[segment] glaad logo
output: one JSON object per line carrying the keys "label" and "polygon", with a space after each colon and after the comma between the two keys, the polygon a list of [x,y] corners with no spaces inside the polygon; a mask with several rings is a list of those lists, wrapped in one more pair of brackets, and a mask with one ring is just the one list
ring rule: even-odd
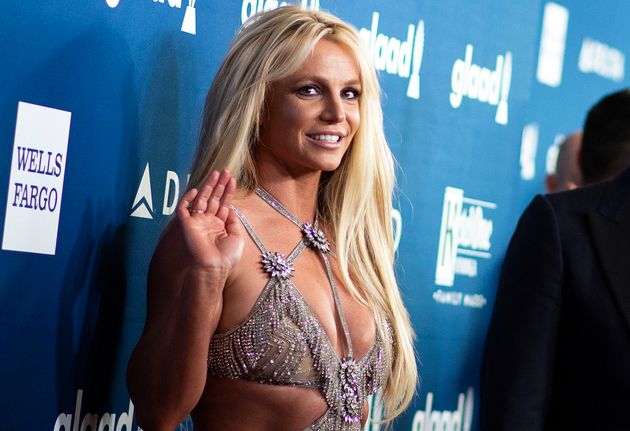
{"label": "glaad logo", "polygon": [[[196,35],[196,11],[195,7],[196,3],[196,0],[188,0],[188,5],[187,5],[184,17],[181,28],[181,31],[189,34]],[[182,0],[157,0],[153,0],[153,3],[159,3],[164,4],[166,1],[171,8],[182,9]],[[121,0],[106,0],[107,5],[111,8],[116,8],[119,4]]]}
{"label": "glaad logo", "polygon": [[[493,221],[485,217],[485,212],[496,209],[496,204],[476,199],[466,198],[462,189],[447,186],[445,190],[436,267],[435,278],[435,285],[453,287],[456,274],[471,277],[476,277],[478,272],[478,259],[491,259],[491,237],[493,230]],[[459,292],[445,292],[440,289],[433,293],[434,300],[440,303],[447,303],[453,305],[462,305],[477,308],[485,306],[486,300],[482,295],[476,294],[472,295]]]}
{"label": "glaad logo", "polygon": [[[196,0],[188,0],[188,5],[187,5],[184,17],[181,28],[181,31],[194,35],[196,35],[196,10],[195,8]],[[182,5],[182,0],[166,0],[171,8],[181,9]],[[165,3],[165,0],[153,0],[154,3]]]}
{"label": "glaad logo", "polygon": [[546,170],[546,174],[551,175],[556,173],[556,169],[560,148],[561,145],[567,137],[563,134],[557,134],[554,139],[553,143],[548,149],[546,155],[546,165],[545,163]]}
{"label": "glaad logo", "polygon": [[412,431],[429,431],[438,430],[461,431],[468,431],[471,429],[474,409],[474,392],[472,387],[469,387],[465,396],[463,392],[458,395],[457,409],[453,411],[444,410],[444,411],[433,410],[433,400],[434,396],[432,392],[427,393],[426,397],[425,410],[419,410],[415,413],[412,424]]}
{"label": "glaad logo", "polygon": [[601,42],[589,38],[585,38],[582,43],[579,58],[578,69],[584,73],[593,73],[607,79],[617,82],[623,81],[625,74],[625,56],[620,50],[611,47]]}
{"label": "glaad logo", "polygon": [[564,59],[569,16],[569,12],[567,8],[555,3],[550,2],[545,5],[544,10],[541,34],[536,77],[540,83],[553,87],[557,87],[561,84]]}
{"label": "glaad logo", "polygon": [[[132,211],[130,216],[135,217],[149,219],[153,219],[155,213],[153,205],[153,197],[151,183],[151,177],[149,163],[147,163],[135,197],[132,206]],[[175,171],[167,170],[165,178],[163,199],[162,214],[167,216],[172,214],[175,210],[179,199],[180,182],[179,177]],[[185,183],[188,184],[189,175]]]}
{"label": "glaad logo", "polygon": [[495,122],[505,126],[508,122],[508,99],[511,85],[512,67],[512,55],[510,51],[506,52],[505,56],[497,55],[495,71],[472,63],[473,51],[473,45],[467,44],[464,59],[458,59],[454,62],[451,79],[451,85],[452,91],[449,98],[451,106],[456,109],[460,107],[464,96],[497,107]]}
{"label": "glaad logo", "polygon": [[55,254],[70,126],[71,113],[64,111],[19,101],[18,108],[6,212],[2,249],[53,255]]}
{"label": "glaad logo", "polygon": [[392,213],[392,219],[394,238],[394,252],[398,249],[402,233],[402,216],[399,210],[393,208]]}
{"label": "glaad logo", "polygon": [[425,33],[424,28],[424,21],[420,20],[415,28],[413,24],[408,25],[406,40],[402,42],[398,39],[378,32],[380,14],[373,11],[371,29],[361,28],[360,33],[361,38],[371,55],[376,69],[403,78],[409,78],[409,82],[406,95],[414,99],[420,99],[420,81],[419,74],[423,58]]}
{"label": "glaad logo", "polygon": [[[175,8],[181,8],[182,4],[182,0],[167,0],[170,7]],[[165,0],[153,0],[154,3],[165,3]]]}
{"label": "glaad logo", "polygon": [[78,388],[76,399],[74,414],[68,413],[61,413],[57,418],[54,425],[54,431],[73,431],[90,429],[92,431],[100,430],[121,431],[132,431],[132,424],[134,412],[134,405],[130,399],[128,412],[124,412],[117,416],[115,413],[103,413],[99,419],[99,414],[89,413],[81,414],[82,406],[83,390]]}
{"label": "glaad logo", "polygon": [[188,5],[186,9],[184,19],[182,23],[181,30],[183,32],[190,33],[188,34],[196,35],[196,11],[195,6],[196,0],[189,0]]}
{"label": "glaad logo", "polygon": [[520,174],[522,179],[529,181],[535,178],[536,171],[536,166],[535,166],[538,143],[539,131],[537,123],[530,123],[525,126],[522,133],[522,138],[520,156]]}
{"label": "glaad logo", "polygon": [[[291,2],[274,0],[243,0],[241,11],[241,23],[244,23],[255,14],[260,12],[274,9],[295,2]],[[300,4],[302,8],[314,10],[319,10],[319,0],[301,0]]]}

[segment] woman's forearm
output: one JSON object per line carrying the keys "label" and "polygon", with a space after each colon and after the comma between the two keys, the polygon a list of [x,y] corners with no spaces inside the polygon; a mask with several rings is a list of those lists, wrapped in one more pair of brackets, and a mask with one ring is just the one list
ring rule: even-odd
{"label": "woman's forearm", "polygon": [[166,429],[173,430],[195,406],[201,397],[205,384],[207,372],[207,356],[209,343],[218,323],[222,308],[222,294],[226,276],[220,271],[209,271],[190,269],[182,277],[178,287],[166,285],[166,281],[149,279],[149,287],[147,324],[139,342],[129,362],[128,375],[128,387],[136,408],[138,423],[145,431]]}

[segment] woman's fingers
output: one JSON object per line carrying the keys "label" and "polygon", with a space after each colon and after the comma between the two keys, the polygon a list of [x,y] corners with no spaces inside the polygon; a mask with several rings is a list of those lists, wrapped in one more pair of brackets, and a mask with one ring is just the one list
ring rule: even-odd
{"label": "woman's fingers", "polygon": [[183,219],[191,216],[190,209],[193,201],[198,194],[198,190],[196,188],[192,188],[182,196],[179,203],[177,207],[177,216]]}
{"label": "woman's fingers", "polygon": [[225,224],[225,229],[227,234],[231,236],[240,236],[241,231],[240,228],[240,223],[238,219],[234,210],[228,207],[227,208],[227,214]]}
{"label": "woman's fingers", "polygon": [[230,181],[231,177],[229,171],[224,169],[221,173],[213,189],[210,194],[209,198],[207,202],[206,213],[212,215],[217,215],[221,205],[227,187]]}
{"label": "woman's fingers", "polygon": [[219,207],[216,213],[216,216],[225,222],[228,216],[229,212],[229,207],[236,190],[236,180],[232,177],[230,177],[222,195],[219,202]]}
{"label": "woman's fingers", "polygon": [[201,213],[207,211],[208,201],[214,191],[215,188],[219,179],[219,171],[212,171],[196,198],[191,202],[190,210],[192,213],[197,212]]}
{"label": "woman's fingers", "polygon": [[199,191],[192,189],[182,196],[178,209],[179,216],[184,218],[196,214],[213,215],[225,222],[228,216],[228,209],[236,190],[236,182],[227,169],[220,172],[216,171],[212,171],[208,178]]}

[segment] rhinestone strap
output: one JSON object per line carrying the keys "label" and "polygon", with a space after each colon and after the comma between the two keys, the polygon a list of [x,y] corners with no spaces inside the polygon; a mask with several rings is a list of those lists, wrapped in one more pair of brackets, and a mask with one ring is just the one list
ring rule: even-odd
{"label": "rhinestone strap", "polygon": [[[338,293],[331,266],[329,261],[326,255],[326,251],[316,245],[312,247],[317,250],[321,255],[325,265],[327,274],[333,295],[336,308],[340,318],[348,350],[348,358],[352,361],[353,353],[351,338],[345,316]],[[278,212],[294,224],[304,232],[304,225],[273,196],[259,185],[256,189],[256,194]],[[313,227],[320,232],[317,228],[317,221],[316,219]]]}
{"label": "rhinestone strap", "polygon": [[256,194],[264,201],[286,218],[298,227],[301,231],[306,242],[306,245],[320,252],[329,253],[334,257],[336,257],[335,253],[330,250],[330,246],[324,232],[320,229],[317,214],[315,217],[314,223],[302,223],[272,195],[262,187],[258,186],[255,190]]}
{"label": "rhinestone strap", "polygon": [[248,221],[238,208],[232,205],[230,207],[235,213],[251,237],[263,255],[269,252],[268,251],[253,229]]}
{"label": "rhinestone strap", "polygon": [[257,195],[277,211],[294,224],[299,228],[302,229],[302,223],[290,212],[276,199],[267,191],[263,187],[258,186],[255,191]]}
{"label": "rhinestone strap", "polygon": [[293,263],[296,258],[305,248],[306,244],[302,241],[297,244],[286,259],[283,254],[278,252],[272,252],[268,251],[253,229],[245,216],[234,206],[230,206],[237,216],[261,252],[262,256],[262,262],[263,268],[271,277],[285,280],[291,277],[294,270]]}

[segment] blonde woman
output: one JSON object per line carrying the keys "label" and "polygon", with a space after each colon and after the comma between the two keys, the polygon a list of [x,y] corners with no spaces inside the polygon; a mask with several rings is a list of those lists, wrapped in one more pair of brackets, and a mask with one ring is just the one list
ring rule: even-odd
{"label": "blonde woman", "polygon": [[366,398],[381,388],[387,421],[404,411],[414,393],[417,377],[413,346],[413,332],[394,277],[391,203],[394,181],[393,160],[383,135],[379,85],[373,68],[362,50],[356,30],[332,15],[287,6],[260,14],[248,21],[236,37],[208,93],[200,142],[188,189],[178,205],[175,219],[167,228],[156,250],[149,269],[146,325],[128,366],[128,384],[139,424],[145,431],[172,430],[190,413],[196,430],[359,430],[368,418]]}

